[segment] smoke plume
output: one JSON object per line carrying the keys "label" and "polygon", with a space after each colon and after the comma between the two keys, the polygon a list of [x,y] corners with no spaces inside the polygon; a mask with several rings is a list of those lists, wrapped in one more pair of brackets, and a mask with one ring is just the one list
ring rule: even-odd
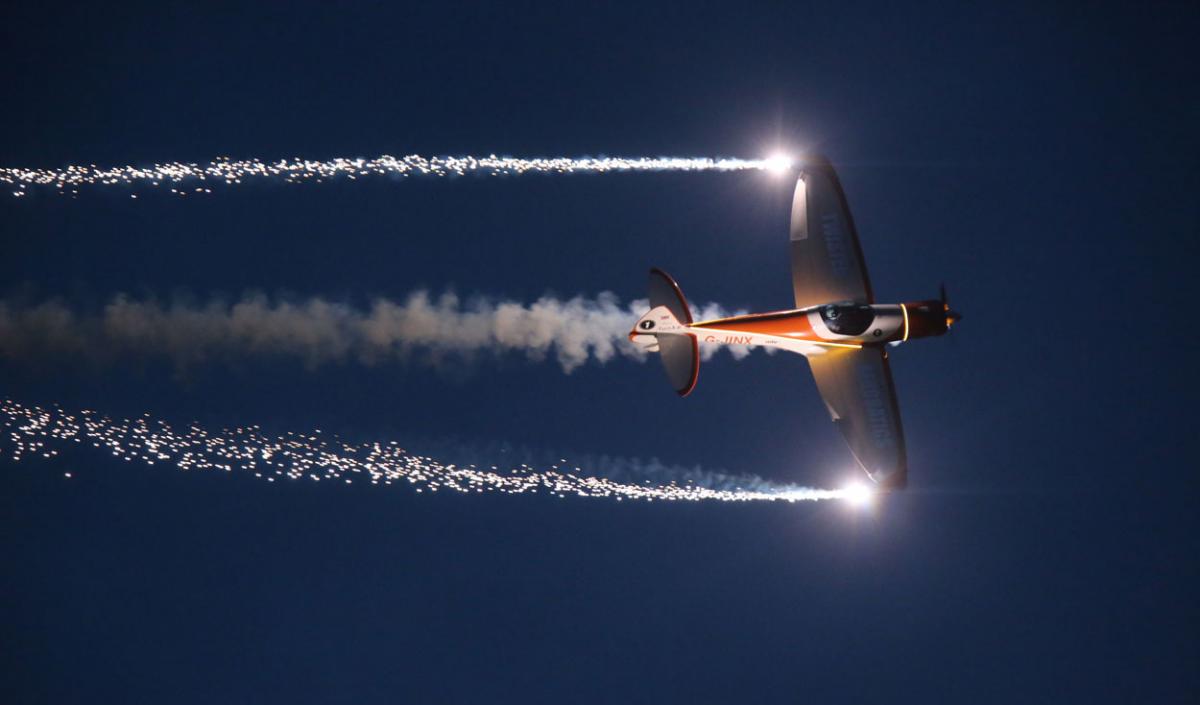
{"label": "smoke plume", "polygon": [[[618,356],[641,361],[646,354],[626,339],[633,322],[649,308],[645,299],[622,304],[614,294],[604,292],[592,298],[578,296],[567,299],[546,295],[531,303],[477,297],[466,300],[451,292],[435,296],[418,290],[401,301],[377,298],[364,308],[318,297],[296,300],[253,294],[232,302],[217,300],[201,303],[116,296],[98,310],[74,307],[56,300],[32,304],[0,300],[0,359],[18,360],[54,356],[77,357],[104,362],[132,358],[165,358],[182,367],[209,360],[260,356],[295,357],[312,369],[328,363],[355,362],[370,365],[416,359],[437,365],[446,361],[468,361],[484,356],[518,354],[535,361],[553,359],[567,374],[589,361],[602,364]],[[698,320],[730,315],[713,303],[694,311]],[[729,348],[737,358],[748,354],[744,348]],[[715,350],[707,345],[703,352],[707,359]]]}

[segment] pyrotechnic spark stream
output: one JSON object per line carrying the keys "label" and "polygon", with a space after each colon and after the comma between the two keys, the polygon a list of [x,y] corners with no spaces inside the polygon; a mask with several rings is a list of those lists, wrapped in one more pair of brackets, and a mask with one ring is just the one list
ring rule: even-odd
{"label": "pyrotechnic spark stream", "polygon": [[[322,181],[339,177],[354,179],[375,176],[458,176],[471,174],[500,175],[676,171],[718,171],[779,170],[779,157],[758,160],[697,158],[541,158],[527,159],[490,155],[486,157],[425,157],[418,155],[399,157],[384,155],[373,159],[342,158],[320,161],[297,158],[266,162],[256,159],[234,161],[227,157],[219,158],[206,164],[173,162],[144,167],[134,166],[100,167],[96,165],[76,165],[58,169],[41,169],[0,167],[0,181],[14,187],[13,195],[21,198],[29,187],[45,187],[74,195],[80,187],[103,185],[166,186],[177,195],[211,193],[210,183],[238,184],[252,179],[279,179],[287,182]],[[187,189],[173,188],[192,182],[200,182]]]}
{"label": "pyrotechnic spark stream", "polygon": [[257,425],[211,432],[192,423],[184,433],[146,414],[136,419],[113,419],[88,409],[72,415],[56,408],[27,407],[5,398],[0,404],[0,456],[7,455],[15,462],[31,456],[58,457],[63,446],[86,444],[129,462],[173,464],[183,471],[243,472],[271,483],[283,480],[387,485],[407,483],[418,492],[445,490],[466,493],[538,494],[654,501],[813,501],[844,498],[847,491],[758,484],[755,489],[714,489],[688,484],[637,484],[581,474],[580,469],[555,466],[543,470],[524,465],[508,469],[448,464],[406,452],[394,442],[351,444],[317,430],[310,434],[289,433],[269,438]]}
{"label": "pyrotechnic spark stream", "polygon": [[[593,298],[579,296],[565,300],[547,295],[530,304],[479,298],[464,301],[451,292],[435,298],[420,290],[400,302],[378,298],[365,310],[315,297],[299,302],[273,301],[262,295],[249,296],[233,304],[216,301],[204,304],[137,301],[118,295],[96,314],[79,313],[55,301],[28,306],[0,300],[0,359],[44,358],[47,353],[84,357],[101,361],[131,356],[165,356],[182,367],[208,358],[250,355],[280,355],[300,357],[310,366],[349,359],[371,364],[421,355],[436,363],[448,358],[466,359],[473,355],[518,352],[538,361],[552,355],[567,373],[591,359],[602,364],[619,355],[640,361],[646,352],[628,341],[628,329],[650,306],[642,299],[623,307],[615,295],[605,292]],[[696,308],[703,320],[730,315],[712,303]],[[727,348],[737,358],[749,353],[745,348]],[[717,348],[705,346],[706,358]]]}

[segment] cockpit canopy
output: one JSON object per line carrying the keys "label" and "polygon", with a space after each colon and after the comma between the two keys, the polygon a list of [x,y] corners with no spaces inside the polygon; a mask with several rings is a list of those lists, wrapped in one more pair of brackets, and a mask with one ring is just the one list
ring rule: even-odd
{"label": "cockpit canopy", "polygon": [[842,302],[840,303],[828,304],[820,307],[820,314],[825,324],[834,334],[851,336],[860,335],[868,329],[875,317],[875,313],[870,305],[850,302]]}

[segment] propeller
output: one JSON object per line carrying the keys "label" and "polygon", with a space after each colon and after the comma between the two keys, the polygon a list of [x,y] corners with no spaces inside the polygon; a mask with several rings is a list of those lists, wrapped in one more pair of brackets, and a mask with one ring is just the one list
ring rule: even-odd
{"label": "propeller", "polygon": [[962,315],[958,312],[951,310],[949,303],[945,284],[942,282],[939,287],[940,299],[946,319],[946,326],[948,330],[956,323],[962,319]]}

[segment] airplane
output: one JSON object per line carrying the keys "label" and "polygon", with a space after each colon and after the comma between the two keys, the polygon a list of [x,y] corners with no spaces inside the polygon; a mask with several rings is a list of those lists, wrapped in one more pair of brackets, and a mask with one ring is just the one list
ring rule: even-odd
{"label": "airplane", "polygon": [[943,335],[963,316],[950,308],[943,285],[938,299],[889,304],[876,304],[856,230],[843,189],[831,163],[822,156],[807,157],[798,176],[793,196],[790,224],[790,254],[795,308],[695,322],[680,287],[666,272],[656,268],[649,271],[649,311],[638,320],[629,334],[630,341],[660,356],[670,383],[681,397],[689,395],[696,385],[699,367],[699,342],[731,346],[761,346],[799,353],[807,359],[823,401],[859,465],[879,488],[890,490],[907,486],[906,448],[898,404],[888,360],[888,349],[911,339]]}

